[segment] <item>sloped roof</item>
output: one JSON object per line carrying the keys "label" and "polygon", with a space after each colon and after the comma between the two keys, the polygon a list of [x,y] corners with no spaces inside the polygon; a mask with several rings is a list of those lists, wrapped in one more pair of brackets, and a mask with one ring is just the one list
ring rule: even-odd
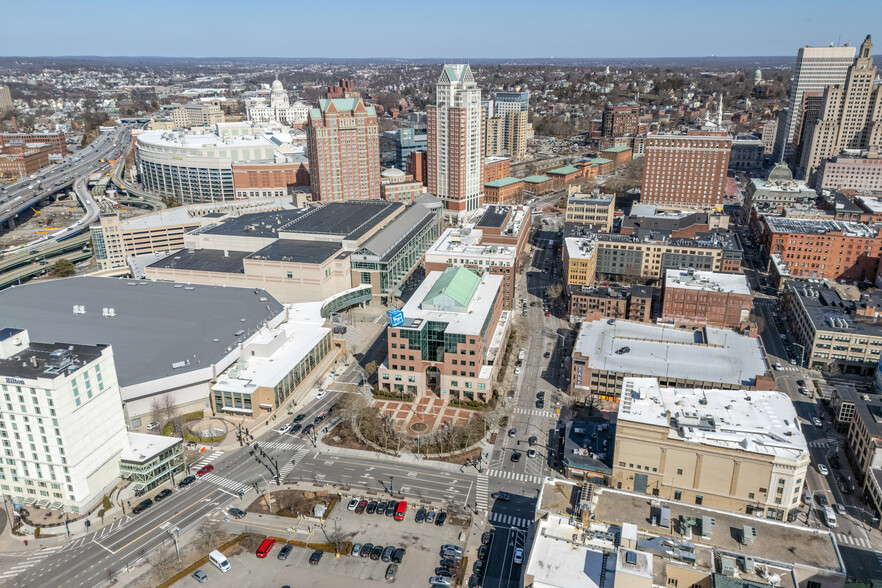
{"label": "sloped roof", "polygon": [[579,170],[577,167],[570,165],[569,166],[565,166],[558,168],[550,170],[546,173],[550,174],[561,175],[566,175],[578,172]]}
{"label": "sloped roof", "polygon": [[463,307],[468,306],[481,281],[480,277],[463,267],[447,267],[426,295],[422,302],[433,303],[436,298],[444,294]]}

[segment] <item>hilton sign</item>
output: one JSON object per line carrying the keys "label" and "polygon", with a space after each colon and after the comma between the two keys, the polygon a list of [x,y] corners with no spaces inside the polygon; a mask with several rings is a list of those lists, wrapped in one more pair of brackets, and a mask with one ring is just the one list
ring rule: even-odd
{"label": "hilton sign", "polygon": [[10,377],[6,377],[5,379],[6,383],[10,384],[25,385],[25,381]]}

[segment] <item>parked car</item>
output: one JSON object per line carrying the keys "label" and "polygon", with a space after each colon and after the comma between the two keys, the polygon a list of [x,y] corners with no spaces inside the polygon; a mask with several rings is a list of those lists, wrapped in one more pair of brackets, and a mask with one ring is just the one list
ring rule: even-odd
{"label": "parked car", "polygon": [[550,358],[551,354],[551,353],[546,351],[543,355],[544,358]]}
{"label": "parked car", "polygon": [[377,506],[378,505],[377,501],[370,501],[367,506],[366,509],[366,513],[369,514],[373,514],[376,512]]}
{"label": "parked car", "polygon": [[240,519],[245,517],[246,515],[245,511],[235,507],[228,509],[229,515],[236,519]]}
{"label": "parked car", "polygon": [[360,501],[356,498],[352,498],[349,502],[347,506],[347,510],[352,511],[354,511],[358,505]]}
{"label": "parked car", "polygon": [[383,553],[385,548],[380,545],[376,545],[373,549],[370,554],[370,559],[375,560],[379,560]]}
{"label": "parked car", "polygon": [[425,521],[427,523],[433,523],[435,520],[436,515],[435,511],[434,511],[429,510],[426,514]]}
{"label": "parked car", "polygon": [[435,568],[434,572],[436,576],[453,577],[454,573],[451,568],[442,566]]}
{"label": "parked car", "polygon": [[474,562],[473,567],[473,571],[474,573],[480,575],[483,571],[483,567],[484,569],[485,562],[481,560],[478,560]]}
{"label": "parked car", "polygon": [[296,416],[293,421],[295,423],[299,423],[304,420],[305,416],[305,414],[300,414]]}
{"label": "parked car", "polygon": [[452,579],[442,576],[434,576],[429,579],[429,583],[433,585],[438,585],[447,587],[452,586]]}
{"label": "parked car", "polygon": [[427,512],[425,508],[420,508],[417,512],[415,516],[415,522],[418,524],[425,522]]}
{"label": "parked car", "polygon": [[391,561],[395,563],[402,563],[404,558],[406,554],[406,548],[396,548],[391,557]]}
{"label": "parked car", "polygon": [[483,533],[481,537],[481,541],[482,545],[489,545],[492,541],[493,537],[493,533],[492,531],[488,531]]}
{"label": "parked car", "polygon": [[150,431],[151,431],[158,428],[158,426],[159,426],[157,422],[152,422],[147,425],[147,430]]}
{"label": "parked car", "polygon": [[316,395],[316,399],[321,399],[326,393],[326,391],[324,390],[319,390],[319,391]]}
{"label": "parked car", "polygon": [[380,515],[384,515],[386,511],[388,502],[383,501],[383,502],[378,503],[375,513],[375,514]]}
{"label": "parked car", "polygon": [[398,501],[392,500],[387,504],[385,515],[388,517],[393,517],[397,509]]}
{"label": "parked car", "polygon": [[381,560],[388,563],[391,559],[391,557],[395,550],[395,546],[387,546],[382,553]]}
{"label": "parked car", "polygon": [[170,489],[164,489],[155,496],[154,499],[157,503],[163,500],[172,494],[172,490]]}
{"label": "parked car", "polygon": [[367,500],[363,499],[358,502],[358,503],[354,511],[357,514],[363,514],[366,509],[368,502]]}
{"label": "parked car", "polygon": [[362,544],[360,543],[354,543],[350,551],[349,555],[351,556],[358,557],[360,556],[360,552],[362,548]]}
{"label": "parked car", "polygon": [[289,431],[291,435],[295,435],[299,432],[300,432],[302,428],[302,424],[294,424],[290,430],[291,431]]}
{"label": "parked car", "polygon": [[277,430],[277,434],[281,435],[285,433],[291,428],[291,424],[287,423],[283,425]]}
{"label": "parked car", "polygon": [[196,481],[196,477],[191,475],[184,478],[178,485],[180,487],[185,487],[191,484]]}
{"label": "parked car", "polygon": [[478,559],[483,560],[485,560],[489,551],[490,547],[489,545],[481,545],[478,550],[478,554],[477,555]]}
{"label": "parked car", "polygon": [[385,578],[387,582],[394,582],[396,576],[398,565],[392,562],[387,568],[385,574]]}
{"label": "parked car", "polygon": [[152,506],[153,502],[151,499],[145,499],[132,508],[132,514],[138,514],[143,511]]}
{"label": "parked car", "polygon": [[444,511],[440,511],[437,515],[434,522],[436,526],[443,526],[445,522],[447,517],[447,513]]}
{"label": "parked car", "polygon": [[449,557],[445,557],[440,560],[440,564],[441,566],[453,568],[453,567],[458,565],[459,558]]}
{"label": "parked car", "polygon": [[362,547],[360,554],[360,557],[368,557],[375,546],[371,543],[365,543]]}
{"label": "parked car", "polygon": [[282,548],[277,556],[278,560],[286,560],[293,548],[292,544],[285,544]]}
{"label": "parked car", "polygon": [[195,570],[191,575],[197,582],[202,583],[206,582],[208,578],[208,577],[205,573],[200,570]]}
{"label": "parked car", "polygon": [[315,550],[312,554],[309,559],[309,565],[318,565],[322,557],[323,553],[321,550]]}

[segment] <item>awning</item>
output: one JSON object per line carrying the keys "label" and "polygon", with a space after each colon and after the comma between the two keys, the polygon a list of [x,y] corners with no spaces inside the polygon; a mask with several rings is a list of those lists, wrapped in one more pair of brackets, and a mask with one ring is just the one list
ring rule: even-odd
{"label": "awning", "polygon": [[248,414],[248,415],[252,414],[252,409],[248,409],[232,407],[222,407],[221,410],[223,412],[230,412],[244,414]]}

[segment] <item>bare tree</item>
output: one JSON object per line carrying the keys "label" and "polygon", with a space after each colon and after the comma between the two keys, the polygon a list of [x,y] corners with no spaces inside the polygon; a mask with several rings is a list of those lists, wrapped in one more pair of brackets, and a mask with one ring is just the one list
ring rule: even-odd
{"label": "bare tree", "polygon": [[203,551],[207,551],[215,548],[217,544],[225,534],[220,525],[220,521],[207,519],[200,525],[199,531],[195,538],[195,544],[198,550]]}
{"label": "bare tree", "polygon": [[151,402],[151,418],[152,422],[160,423],[163,422],[163,411],[162,404],[159,397],[154,397]]}
{"label": "bare tree", "polygon": [[377,373],[378,365],[376,361],[372,361],[365,365],[364,370],[368,377],[369,378],[373,377]]}
{"label": "bare tree", "polygon": [[174,396],[165,393],[160,399],[161,412],[167,421],[171,421],[175,419],[177,415],[177,408]]}

